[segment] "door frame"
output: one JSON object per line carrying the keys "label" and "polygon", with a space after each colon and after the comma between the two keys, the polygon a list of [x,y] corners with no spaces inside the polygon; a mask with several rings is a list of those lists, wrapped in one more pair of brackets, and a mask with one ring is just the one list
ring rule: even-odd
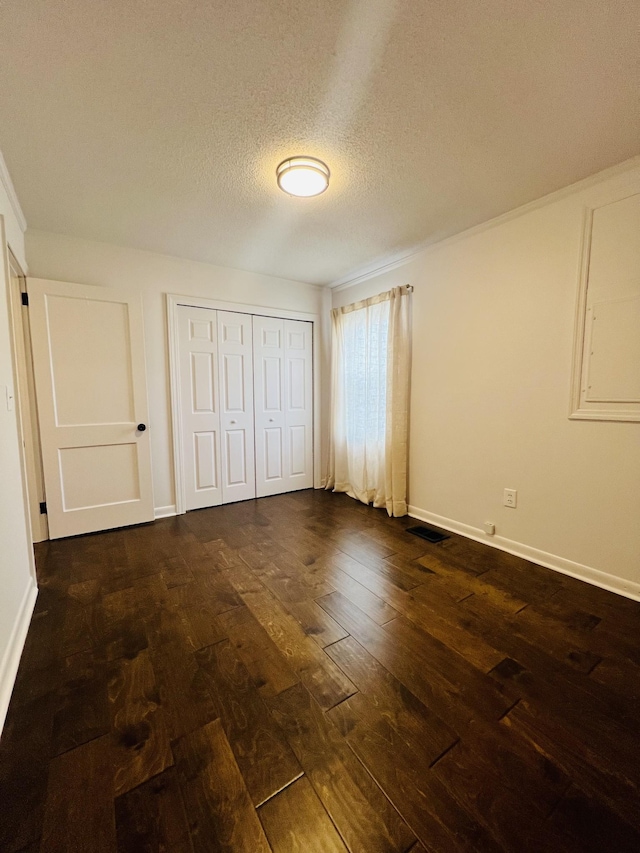
{"label": "door frame", "polygon": [[13,252],[8,248],[10,304],[10,319],[12,326],[13,348],[15,358],[16,378],[16,394],[18,406],[27,494],[31,524],[31,536],[33,543],[49,540],[47,515],[42,510],[42,503],[46,501],[41,447],[31,343],[30,319],[28,305],[23,302],[23,296],[27,294],[27,277]]}
{"label": "door frame", "polygon": [[236,303],[186,295],[166,294],[169,361],[171,418],[172,422],[176,515],[184,514],[186,510],[186,503],[182,437],[181,406],[182,401],[180,387],[178,317],[177,307],[181,305],[193,307],[294,320],[312,322],[313,353],[312,357],[313,371],[313,452],[314,488],[318,489],[322,487],[321,475],[320,384],[321,367],[320,326],[321,319],[319,314],[301,312],[241,303]]}

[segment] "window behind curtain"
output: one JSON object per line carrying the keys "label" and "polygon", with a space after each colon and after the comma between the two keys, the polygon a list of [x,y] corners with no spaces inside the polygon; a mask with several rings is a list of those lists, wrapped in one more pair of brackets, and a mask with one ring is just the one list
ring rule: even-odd
{"label": "window behind curtain", "polygon": [[344,316],[344,371],[345,393],[344,398],[347,434],[347,443],[352,447],[358,446],[378,449],[385,440],[389,302],[383,302],[376,305],[354,311]]}
{"label": "window behind curtain", "polygon": [[407,514],[406,487],[409,378],[411,341],[409,288],[397,287],[390,291],[332,311],[331,428],[326,486],[378,507],[386,507],[388,514],[397,516]]}

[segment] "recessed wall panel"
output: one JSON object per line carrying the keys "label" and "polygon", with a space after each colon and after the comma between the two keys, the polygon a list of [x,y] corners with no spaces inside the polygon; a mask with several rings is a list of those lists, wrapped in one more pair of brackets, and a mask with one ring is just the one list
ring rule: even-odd
{"label": "recessed wall panel", "polygon": [[591,331],[587,386],[585,397],[587,401],[621,403],[640,403],[640,296],[634,298],[608,301],[594,304]]}

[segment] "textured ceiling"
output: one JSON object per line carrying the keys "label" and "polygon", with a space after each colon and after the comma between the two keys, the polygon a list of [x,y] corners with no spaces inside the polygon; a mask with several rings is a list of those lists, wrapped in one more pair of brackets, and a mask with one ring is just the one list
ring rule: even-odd
{"label": "textured ceiling", "polygon": [[[364,265],[467,228],[640,152],[640,2],[629,0],[216,0],[2,0],[0,7],[0,143],[30,227],[91,238],[316,283],[328,283]],[[276,189],[275,166],[294,153],[325,159],[333,172],[330,189],[317,199],[292,199]]]}

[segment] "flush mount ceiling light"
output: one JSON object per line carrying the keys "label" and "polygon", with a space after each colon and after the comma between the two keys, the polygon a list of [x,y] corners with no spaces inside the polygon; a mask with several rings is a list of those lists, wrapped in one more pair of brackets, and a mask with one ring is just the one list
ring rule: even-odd
{"label": "flush mount ceiling light", "polygon": [[285,192],[291,195],[301,197],[310,197],[318,195],[325,191],[329,185],[330,172],[326,164],[316,158],[305,156],[295,156],[280,163],[276,171],[278,186]]}

